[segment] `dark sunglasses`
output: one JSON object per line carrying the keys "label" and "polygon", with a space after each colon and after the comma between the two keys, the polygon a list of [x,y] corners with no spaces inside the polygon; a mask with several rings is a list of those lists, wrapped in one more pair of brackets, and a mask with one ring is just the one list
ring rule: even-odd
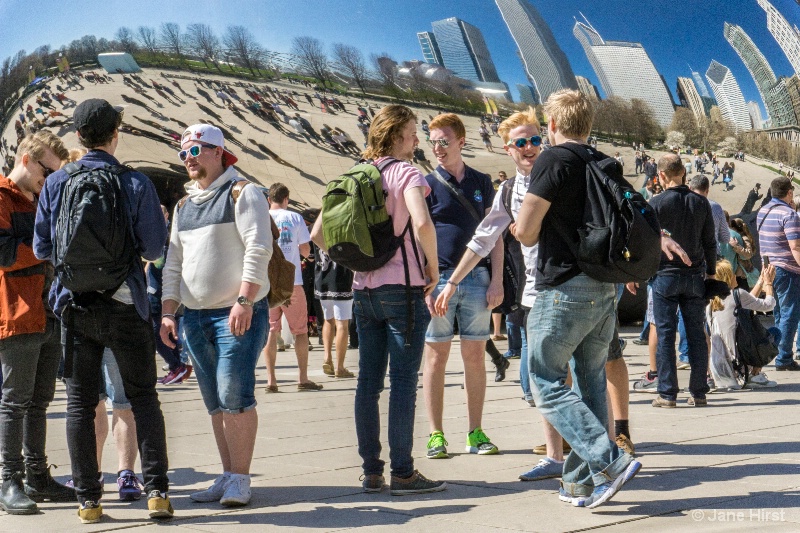
{"label": "dark sunglasses", "polygon": [[40,160],[36,162],[42,167],[43,175],[46,178],[50,175],[56,171],[52,169],[51,169],[43,164]]}
{"label": "dark sunglasses", "polygon": [[181,150],[178,155],[181,161],[185,162],[189,155],[195,158],[199,156],[201,152],[201,148],[212,148],[210,149],[218,148],[214,145],[206,144],[199,145],[195,145],[191,147],[187,150]]}
{"label": "dark sunglasses", "polygon": [[443,148],[447,148],[449,145],[449,141],[444,139],[438,140],[434,140],[428,139],[428,143],[433,147],[439,146],[439,147]]}
{"label": "dark sunglasses", "polygon": [[513,145],[520,149],[524,148],[530,141],[531,146],[537,147],[542,144],[542,139],[540,135],[535,135],[529,138],[519,138],[510,140],[506,145],[509,146]]}

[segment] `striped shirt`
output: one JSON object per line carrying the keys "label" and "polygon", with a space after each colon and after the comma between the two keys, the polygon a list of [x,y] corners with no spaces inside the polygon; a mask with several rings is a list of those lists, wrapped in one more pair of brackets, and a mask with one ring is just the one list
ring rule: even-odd
{"label": "striped shirt", "polygon": [[800,216],[786,202],[773,198],[770,203],[760,209],[757,219],[761,255],[769,257],[771,264],[800,275],[800,267],[794,258],[789,245],[789,241],[800,239]]}

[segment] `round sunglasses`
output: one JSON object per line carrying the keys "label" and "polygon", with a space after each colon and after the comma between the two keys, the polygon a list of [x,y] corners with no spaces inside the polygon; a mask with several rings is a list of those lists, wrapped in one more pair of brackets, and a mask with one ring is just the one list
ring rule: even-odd
{"label": "round sunglasses", "polygon": [[510,140],[506,145],[509,146],[513,145],[520,149],[524,148],[528,143],[535,147],[539,147],[542,143],[542,139],[540,135],[535,135],[529,138],[519,138]]}
{"label": "round sunglasses", "polygon": [[181,150],[178,154],[181,161],[185,162],[188,156],[197,157],[201,154],[201,148],[207,148],[214,149],[218,147],[210,144],[201,144],[199,145],[195,145],[186,150]]}

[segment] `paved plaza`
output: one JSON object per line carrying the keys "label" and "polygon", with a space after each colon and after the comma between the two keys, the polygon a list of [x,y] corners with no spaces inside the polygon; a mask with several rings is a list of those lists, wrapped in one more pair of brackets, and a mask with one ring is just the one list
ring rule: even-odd
{"label": "paved plaza", "polygon": [[[189,492],[208,486],[221,470],[210,425],[194,378],[179,386],[158,386],[167,424],[172,499],[177,513],[170,522],[154,524],[147,518],[145,500],[133,504],[116,502],[116,455],[112,436],[104,447],[105,498],[102,502],[106,515],[100,524],[81,527],[76,516],[77,504],[41,504],[39,516],[0,516],[1,531],[110,531],[136,526],[138,531],[154,531],[169,527],[181,531],[329,531],[355,529],[367,531],[580,531],[594,528],[615,533],[649,531],[747,531],[763,527],[775,531],[800,531],[800,374],[764,369],[779,385],[776,389],[711,394],[707,409],[687,408],[683,394],[677,410],[652,409],[652,394],[631,394],[631,431],[643,471],[609,503],[593,511],[573,507],[557,500],[558,481],[520,482],[516,478],[539,460],[530,449],[543,442],[539,412],[522,401],[519,385],[512,381],[518,374],[518,361],[513,361],[506,382],[494,383],[490,371],[483,426],[502,453],[495,456],[477,456],[463,453],[467,421],[462,382],[463,372],[456,342],[448,368],[445,391],[445,430],[452,459],[425,460],[428,427],[421,389],[418,398],[414,453],[417,468],[430,478],[447,480],[448,490],[430,495],[392,497],[386,492],[370,495],[362,493],[353,414],[356,380],[328,378],[321,371],[322,353],[318,348],[310,353],[309,376],[326,387],[319,393],[295,392],[296,368],[292,351],[278,353],[279,394],[265,394],[266,376],[263,362],[257,370],[260,425],[253,464],[253,499],[249,506],[234,510],[190,501]],[[61,482],[70,476],[64,421],[66,394],[60,383],[50,413],[48,452]],[[629,342],[625,354],[632,381],[646,370],[646,348]],[[385,429],[389,392],[388,383],[380,404]],[[347,365],[357,370],[357,350],[348,350]],[[622,337],[632,340],[639,331],[625,327]],[[688,384],[688,371],[680,371],[681,386]]]}
{"label": "paved plaza", "polygon": [[[686,394],[676,410],[652,409],[650,394],[631,394],[631,432],[643,470],[613,501],[593,511],[573,507],[557,500],[558,480],[522,483],[516,477],[539,461],[530,448],[544,442],[539,413],[524,402],[517,382],[518,361],[513,361],[506,382],[494,384],[491,364],[483,427],[502,454],[477,457],[463,452],[467,428],[462,366],[456,342],[445,379],[445,431],[452,459],[425,460],[428,427],[421,390],[418,398],[414,453],[419,470],[428,477],[448,481],[447,491],[429,495],[398,497],[362,494],[353,413],[356,380],[331,378],[323,375],[321,348],[310,352],[309,377],[325,386],[321,393],[295,392],[296,362],[292,351],[278,353],[279,394],[265,394],[266,375],[263,360],[257,371],[260,426],[253,464],[253,500],[241,510],[190,502],[188,494],[209,485],[221,470],[210,425],[194,377],[182,385],[158,386],[167,424],[174,520],[157,524],[147,519],[146,500],[131,504],[116,502],[116,453],[111,435],[104,450],[103,469],[106,483],[105,516],[100,524],[81,527],[76,516],[77,504],[41,504],[38,516],[11,516],[0,513],[0,532],[110,531],[134,527],[143,532],[169,527],[181,531],[328,531],[354,529],[369,531],[583,531],[591,529],[615,532],[667,531],[747,531],[761,527],[776,531],[800,531],[800,374],[764,369],[779,385],[776,389],[713,394],[704,410],[685,407]],[[214,109],[248,150],[230,147],[239,157],[242,174],[266,185],[282,180],[292,190],[292,198],[310,206],[319,206],[325,183],[350,166],[354,160],[314,146],[295,137],[282,134],[250,113],[245,114],[257,128],[239,122],[228,110]],[[65,389],[60,382],[50,412],[48,451],[57,478],[64,482],[71,473],[65,435]],[[776,174],[750,161],[737,164],[734,189],[725,193],[721,184],[712,188],[711,197],[736,214],[755,181],[767,187]],[[118,156],[131,165],[165,166],[179,162],[176,153],[162,144],[122,133]],[[464,162],[495,177],[500,169],[513,176],[513,166],[494,136],[495,154],[487,153],[479,139],[477,117],[466,117],[469,141]],[[125,123],[148,130],[137,117],[158,121],[180,133],[173,118],[190,124],[206,117],[191,98],[182,107],[163,102],[160,118],[132,105],[126,108]],[[343,98],[349,113],[332,115],[297,98],[302,113],[317,130],[325,123],[345,129],[359,144],[362,138],[356,127],[355,105],[364,99]],[[118,104],[121,94],[137,96],[114,75],[115,82],[66,93],[76,100],[99,96]],[[647,369],[646,348],[629,343],[625,353],[632,383]],[[286,167],[258,152],[248,138],[264,144],[299,170]],[[633,150],[599,145],[609,155],[621,150],[629,176],[633,170]],[[59,131],[70,148],[78,145],[74,133],[67,128]],[[389,388],[380,400],[385,433]],[[357,350],[348,351],[347,367],[357,371]],[[636,328],[623,328],[622,337],[630,341],[639,333]],[[421,120],[436,114],[436,110],[416,108]],[[142,77],[164,82],[159,71],[150,70]],[[179,80],[185,90],[197,97],[192,81]],[[679,372],[682,387],[688,384],[689,372]],[[299,87],[278,82],[277,87],[305,91]],[[3,133],[13,142],[13,127]],[[433,158],[419,131],[427,156]],[[630,177],[638,185],[643,177]]]}

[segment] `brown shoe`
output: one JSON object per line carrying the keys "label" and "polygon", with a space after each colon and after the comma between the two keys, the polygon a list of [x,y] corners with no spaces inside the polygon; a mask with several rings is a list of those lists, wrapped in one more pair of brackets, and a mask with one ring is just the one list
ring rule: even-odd
{"label": "brown shoe", "polygon": [[307,381],[309,382],[299,383],[297,386],[298,391],[318,391],[323,389],[323,385],[314,383],[313,381]]}
{"label": "brown shoe", "polygon": [[336,378],[354,378],[355,374],[347,369],[345,368],[340,372],[336,372],[335,375]]}
{"label": "brown shoe", "polygon": [[707,403],[707,399],[703,398],[688,397],[687,404],[690,407],[704,407],[708,405]]}
{"label": "brown shoe", "polygon": [[323,373],[330,376],[334,376],[335,374],[333,363],[323,363],[322,367]]}
{"label": "brown shoe", "polygon": [[616,437],[615,442],[618,447],[630,455],[635,457],[635,449],[633,444],[629,438],[622,434],[621,434]]}
{"label": "brown shoe", "polygon": [[266,388],[266,392],[269,393],[277,393],[279,392],[279,388],[277,384],[272,384],[274,385],[268,385]]}
{"label": "brown shoe", "polygon": [[500,341],[507,340],[507,338],[505,335],[501,334],[499,335],[493,335],[491,338],[492,341]]}
{"label": "brown shoe", "polygon": [[676,400],[669,400],[664,398],[659,395],[652,402],[652,406],[659,408],[676,408]]}
{"label": "brown shoe", "polygon": [[[533,453],[537,455],[547,455],[546,444],[542,444],[537,446],[533,448]],[[562,439],[562,446],[563,446],[562,450],[565,455],[571,452],[571,447],[566,441]]]}

